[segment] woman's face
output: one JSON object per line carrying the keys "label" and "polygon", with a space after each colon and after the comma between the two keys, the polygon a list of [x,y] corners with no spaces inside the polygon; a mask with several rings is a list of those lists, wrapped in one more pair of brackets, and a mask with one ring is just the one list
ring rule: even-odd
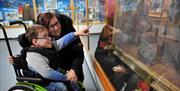
{"label": "woman's face", "polygon": [[49,25],[49,29],[48,30],[51,37],[57,39],[55,38],[59,38],[61,33],[61,27],[60,23],[56,17],[54,16],[51,20]]}

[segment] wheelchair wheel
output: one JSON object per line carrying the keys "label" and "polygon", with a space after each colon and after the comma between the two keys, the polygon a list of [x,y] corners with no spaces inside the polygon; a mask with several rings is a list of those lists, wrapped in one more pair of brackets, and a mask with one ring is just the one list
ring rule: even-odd
{"label": "wheelchair wheel", "polygon": [[80,87],[81,91],[85,91],[85,88],[82,82],[78,81],[78,86]]}
{"label": "wheelchair wheel", "polygon": [[17,85],[12,87],[7,91],[36,91],[34,88],[26,85]]}

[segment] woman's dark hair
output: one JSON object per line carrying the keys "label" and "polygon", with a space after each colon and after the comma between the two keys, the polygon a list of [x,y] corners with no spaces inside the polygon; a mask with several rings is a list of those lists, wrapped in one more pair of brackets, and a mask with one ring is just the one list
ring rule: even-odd
{"label": "woman's dark hair", "polygon": [[49,27],[50,22],[53,17],[56,17],[56,15],[52,13],[48,12],[46,13],[41,13],[38,15],[36,24],[42,25],[43,26],[48,29]]}

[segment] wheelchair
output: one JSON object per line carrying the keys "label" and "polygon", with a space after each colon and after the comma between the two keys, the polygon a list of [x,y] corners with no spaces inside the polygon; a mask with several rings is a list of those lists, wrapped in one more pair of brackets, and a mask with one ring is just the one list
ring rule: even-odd
{"label": "wheelchair", "polygon": [[[16,78],[17,82],[16,82],[15,86],[10,87],[8,91],[49,91],[46,88],[38,84],[38,83],[42,83],[43,81],[43,79],[39,77],[30,77],[23,74],[24,69],[25,70],[28,70],[27,65],[23,65],[28,63],[19,55],[17,57],[14,57],[13,66],[16,76]],[[6,31],[3,25],[1,24],[0,23],[0,27],[2,30],[4,35],[8,50],[10,56],[13,56],[9,42],[6,32]],[[20,34],[18,37],[18,41],[21,46],[21,47],[25,48],[24,47],[30,46],[30,45],[25,38],[24,34]],[[26,25],[21,21],[16,21],[14,22],[10,22],[10,25],[18,24],[22,24],[24,27],[26,32],[27,28]],[[78,85],[79,85],[81,91],[85,91],[85,88],[83,84],[81,83],[83,82],[78,81]]]}

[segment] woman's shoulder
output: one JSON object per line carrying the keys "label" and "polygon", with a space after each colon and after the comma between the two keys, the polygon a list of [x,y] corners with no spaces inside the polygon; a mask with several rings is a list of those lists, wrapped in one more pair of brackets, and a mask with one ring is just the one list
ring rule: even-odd
{"label": "woman's shoulder", "polygon": [[57,17],[60,22],[72,24],[72,20],[69,16],[62,14],[58,14]]}

